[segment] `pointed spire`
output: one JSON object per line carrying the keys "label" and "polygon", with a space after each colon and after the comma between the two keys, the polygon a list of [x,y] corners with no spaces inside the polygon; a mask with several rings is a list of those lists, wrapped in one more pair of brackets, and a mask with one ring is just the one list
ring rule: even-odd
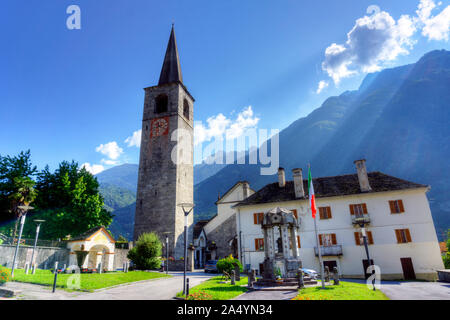
{"label": "pointed spire", "polygon": [[161,85],[173,82],[178,82],[182,83],[182,76],[181,69],[177,47],[174,29],[174,25],[172,23],[172,28],[167,48],[162,68],[160,76],[158,85]]}

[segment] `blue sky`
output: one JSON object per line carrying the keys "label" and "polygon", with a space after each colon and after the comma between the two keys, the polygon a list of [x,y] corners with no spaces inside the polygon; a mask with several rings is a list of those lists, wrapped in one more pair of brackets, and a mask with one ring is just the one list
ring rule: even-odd
{"label": "blue sky", "polygon": [[[448,35],[449,1],[415,0],[380,1],[376,0],[256,1],[161,1],[139,0],[122,1],[90,0],[4,0],[0,5],[0,35],[3,43],[0,57],[0,155],[16,154],[22,150],[31,149],[33,162],[41,168],[48,163],[53,170],[61,160],[74,160],[106,169],[114,164],[138,162],[139,149],[128,140],[141,126],[144,92],[142,88],[157,84],[171,27],[174,21],[184,83],[195,98],[194,119],[202,122],[203,133],[212,134],[207,119],[226,120],[229,126],[234,123],[268,129],[282,129],[319,106],[329,96],[356,89],[367,72],[417,61],[425,53],[434,49],[449,49]],[[392,20],[395,25],[379,27],[395,34],[390,43],[385,41],[386,32],[376,33],[386,50],[373,57],[373,43],[355,40],[364,39],[364,24],[378,25]],[[81,30],[70,30],[66,28],[67,7],[74,4],[81,8]],[[377,5],[381,11],[366,12],[370,5]],[[359,18],[360,26],[353,31],[354,39],[348,36]],[[326,85],[318,94],[319,81]]]}

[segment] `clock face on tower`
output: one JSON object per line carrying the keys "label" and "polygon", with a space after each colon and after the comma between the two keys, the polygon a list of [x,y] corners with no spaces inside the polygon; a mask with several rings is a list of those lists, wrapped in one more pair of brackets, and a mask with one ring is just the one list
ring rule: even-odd
{"label": "clock face on tower", "polygon": [[150,133],[150,137],[156,137],[169,134],[168,133],[169,127],[169,119],[168,117],[165,117],[161,118],[157,118],[152,120],[151,123]]}

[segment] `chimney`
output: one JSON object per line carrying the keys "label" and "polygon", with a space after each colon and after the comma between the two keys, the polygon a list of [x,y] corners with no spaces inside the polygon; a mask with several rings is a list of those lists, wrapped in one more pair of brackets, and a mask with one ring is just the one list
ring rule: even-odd
{"label": "chimney", "polygon": [[243,181],[243,199],[245,200],[249,195],[249,183],[247,181]]}
{"label": "chimney", "polygon": [[284,168],[281,168],[281,166],[278,170],[278,179],[279,187],[285,187],[285,172]]}
{"label": "chimney", "polygon": [[296,168],[292,170],[293,174],[294,185],[295,195],[296,198],[303,198],[304,196],[304,189],[303,184],[302,169],[300,168]]}
{"label": "chimney", "polygon": [[362,160],[355,160],[354,163],[356,166],[358,177],[361,192],[368,192],[372,190],[369,183],[368,176],[366,168],[365,159],[360,159]]}

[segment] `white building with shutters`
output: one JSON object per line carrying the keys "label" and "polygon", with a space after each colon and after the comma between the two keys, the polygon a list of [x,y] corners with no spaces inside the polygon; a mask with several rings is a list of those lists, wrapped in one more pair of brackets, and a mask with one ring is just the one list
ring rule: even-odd
{"label": "white building with shutters", "polygon": [[[325,265],[332,270],[335,265],[341,276],[349,278],[364,278],[368,266],[366,253],[361,238],[361,228],[357,221],[364,221],[367,234],[370,259],[380,268],[382,279],[418,279],[433,280],[437,278],[436,270],[444,268],[428,201],[426,196],[429,186],[407,181],[378,172],[367,173],[364,160],[355,161],[358,173],[354,174],[313,179],[318,212],[316,217],[321,251]],[[239,258],[244,266],[259,270],[263,267],[264,253],[264,237],[259,223],[262,214],[276,207],[282,207],[293,211],[299,222],[299,236],[297,240],[300,247],[299,252],[304,268],[319,270],[317,243],[314,230],[314,222],[310,212],[307,194],[307,180],[302,180],[302,169],[293,169],[294,181],[285,181],[284,169],[280,168],[278,176],[278,182],[267,185],[234,206]]]}

